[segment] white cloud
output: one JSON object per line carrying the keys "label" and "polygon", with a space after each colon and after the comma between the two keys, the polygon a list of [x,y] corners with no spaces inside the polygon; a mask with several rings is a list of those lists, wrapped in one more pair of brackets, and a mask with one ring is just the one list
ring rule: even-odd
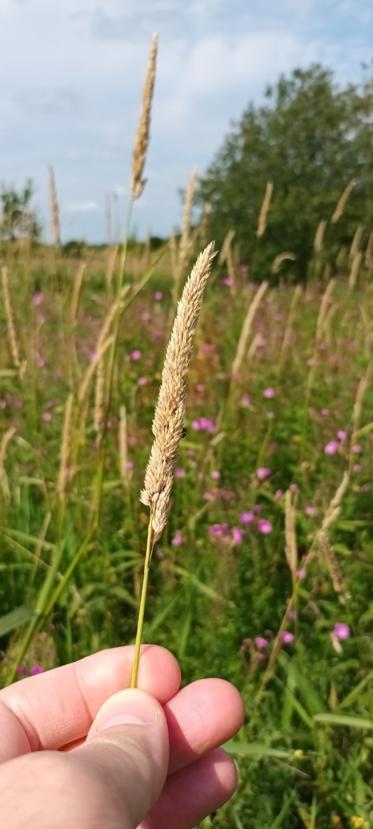
{"label": "white cloud", "polygon": [[238,0],[134,0],[0,0],[0,49],[3,70],[0,77],[0,178],[21,183],[28,174],[36,180],[41,205],[47,210],[47,163],[54,162],[61,204],[76,228],[81,220],[85,232],[102,236],[104,195],[114,182],[122,182],[122,190],[127,191],[131,153],[150,35],[155,28],[160,32],[159,70],[156,85],[150,150],[145,174],[149,179],[139,221],[140,230],[151,226],[154,232],[168,232],[180,215],[178,192],[194,163],[201,172],[222,141],[232,118],[238,118],[250,100],[260,101],[264,86],[295,66],[320,61],[334,67],[343,81],[358,77],[360,61],[368,59],[371,47],[367,22],[373,10],[370,0],[281,0],[262,0],[261,4]]}

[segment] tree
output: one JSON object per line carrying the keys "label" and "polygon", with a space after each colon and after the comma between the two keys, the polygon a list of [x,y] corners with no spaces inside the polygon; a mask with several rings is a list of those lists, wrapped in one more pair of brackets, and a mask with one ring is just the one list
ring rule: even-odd
{"label": "tree", "polygon": [[[321,220],[329,221],[341,193],[352,179],[356,180],[343,216],[336,224],[328,224],[325,243],[331,257],[341,246],[349,244],[358,224],[364,222],[366,241],[372,228],[373,212],[373,129],[373,79],[369,78],[359,85],[350,84],[343,89],[337,87],[332,73],[316,64],[307,69],[295,69],[289,78],[281,77],[275,86],[266,88],[266,103],[258,108],[251,104],[227,137],[200,183],[199,200],[210,205],[210,233],[219,245],[230,228],[234,229],[242,260],[251,263],[255,278],[267,277],[274,257],[285,250],[295,252],[297,259],[292,269],[300,279],[306,277],[316,229]],[[259,211],[268,181],[273,181],[274,188],[264,238],[257,238],[256,234]]]}
{"label": "tree", "polygon": [[31,180],[28,180],[22,190],[18,192],[14,187],[3,185],[0,192],[0,200],[1,204],[0,217],[0,238],[10,241],[21,238],[28,238],[32,240],[37,240],[40,236],[40,226],[37,218],[36,213],[31,204],[34,193],[34,187]]}

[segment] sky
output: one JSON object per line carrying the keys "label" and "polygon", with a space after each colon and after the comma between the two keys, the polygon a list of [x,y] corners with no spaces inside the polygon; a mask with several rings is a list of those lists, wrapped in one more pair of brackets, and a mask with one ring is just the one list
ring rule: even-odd
{"label": "sky", "polygon": [[54,165],[60,206],[63,241],[80,237],[92,242],[107,242],[105,207],[106,194],[112,193],[114,232],[119,232],[127,201],[132,149],[151,34],[159,32],[160,46],[149,150],[145,174],[149,182],[134,212],[134,230],[141,239],[149,233],[166,236],[181,224],[181,191],[193,167],[203,174],[232,126],[250,102],[261,103],[265,86],[296,67],[318,62],[333,69],[339,82],[357,81],[362,77],[361,64],[372,58],[373,0],[168,0],[0,0],[0,182],[20,187],[31,176],[36,186],[35,203],[44,222],[44,239],[49,240],[48,213],[48,164]]}

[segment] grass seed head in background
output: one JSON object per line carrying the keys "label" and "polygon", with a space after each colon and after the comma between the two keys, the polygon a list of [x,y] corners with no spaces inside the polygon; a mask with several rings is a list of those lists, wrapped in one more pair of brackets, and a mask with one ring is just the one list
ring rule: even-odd
{"label": "grass seed head in background", "polygon": [[143,175],[150,134],[150,129],[151,111],[155,80],[158,46],[158,36],[155,32],[152,37],[150,51],[149,61],[144,84],[141,106],[139,121],[134,144],[132,162],[132,170],[131,193],[133,199],[137,199],[141,196],[147,180],[143,179]]}
{"label": "grass seed head in background", "polygon": [[178,447],[183,433],[185,418],[185,403],[188,373],[192,355],[193,338],[201,307],[205,287],[211,271],[212,262],[215,255],[214,243],[210,243],[199,256],[183,291],[167,350],[162,375],[162,381],[154,417],[152,431],[155,438],[145,475],[144,488],[141,494],[141,501],[150,508],[152,526],[155,540],[159,538],[166,524]]}

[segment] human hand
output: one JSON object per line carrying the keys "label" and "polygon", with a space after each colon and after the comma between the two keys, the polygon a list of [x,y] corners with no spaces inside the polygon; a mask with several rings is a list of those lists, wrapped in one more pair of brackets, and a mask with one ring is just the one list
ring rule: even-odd
{"label": "human hand", "polygon": [[138,690],[128,690],[134,653],[132,646],[103,651],[72,664],[21,681],[0,691],[0,804],[1,824],[8,829],[76,829],[136,829],[189,829],[232,796],[236,786],[236,770],[230,757],[218,746],[234,735],[243,723],[243,706],[239,694],[228,682],[218,679],[199,680],[180,690],[180,670],[174,657],[164,648],[149,645],[142,648]]}

